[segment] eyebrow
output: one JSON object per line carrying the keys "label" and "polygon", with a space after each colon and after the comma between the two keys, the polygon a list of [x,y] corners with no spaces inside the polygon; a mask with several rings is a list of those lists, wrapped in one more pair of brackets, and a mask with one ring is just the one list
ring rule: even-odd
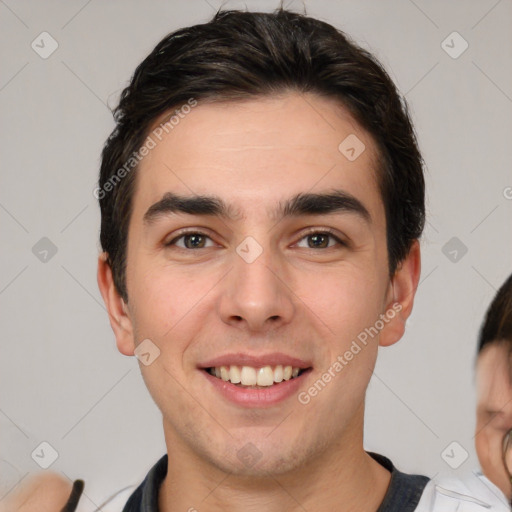
{"label": "eyebrow", "polygon": [[[284,202],[280,201],[273,213],[278,220],[288,217],[323,215],[342,213],[350,213],[358,216],[367,223],[371,225],[371,217],[368,210],[361,201],[351,194],[342,190],[334,190],[327,193],[299,193]],[[144,224],[149,225],[161,217],[176,213],[195,215],[217,216],[229,220],[235,220],[241,216],[235,214],[234,208],[219,197],[206,195],[185,196],[167,192],[160,200],[149,207],[143,218]]]}

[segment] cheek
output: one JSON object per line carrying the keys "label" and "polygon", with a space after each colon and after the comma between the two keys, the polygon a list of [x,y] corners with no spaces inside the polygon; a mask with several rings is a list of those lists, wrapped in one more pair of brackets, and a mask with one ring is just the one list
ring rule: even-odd
{"label": "cheek", "polygon": [[503,440],[504,432],[500,429],[496,429],[482,421],[478,421],[477,424],[477,433],[475,436],[475,446],[478,458],[484,471],[490,473],[503,470]]}
{"label": "cheek", "polygon": [[321,320],[331,336],[335,336],[339,339],[353,339],[366,328],[374,325],[382,311],[384,292],[382,284],[368,269],[358,269],[353,267],[314,273],[304,273],[297,277],[297,295],[305,306]]}
{"label": "cheek", "polygon": [[482,425],[479,421],[477,424],[477,433],[475,437],[475,446],[478,458],[481,464],[483,469],[485,469],[484,466],[486,465],[489,458],[489,444],[488,433],[485,429],[482,429]]}
{"label": "cheek", "polygon": [[197,315],[201,313],[202,302],[216,281],[215,276],[203,273],[198,280],[198,274],[192,270],[183,268],[172,268],[161,265],[155,266],[144,273],[141,269],[133,275],[131,291],[134,298],[135,323],[143,335],[163,340],[173,336],[175,332],[182,328],[180,324],[184,322],[190,329],[195,330],[190,325],[189,314]]}

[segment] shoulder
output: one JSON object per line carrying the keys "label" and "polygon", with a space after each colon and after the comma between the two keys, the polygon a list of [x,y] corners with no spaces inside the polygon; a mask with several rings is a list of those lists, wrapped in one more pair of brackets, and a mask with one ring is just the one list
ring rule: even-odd
{"label": "shoulder", "polygon": [[51,472],[43,472],[30,476],[26,481],[22,481],[13,491],[0,502],[0,512],[54,512],[63,508],[68,500],[73,487],[73,483],[64,477],[57,473]]}
{"label": "shoulder", "polygon": [[387,491],[383,501],[379,507],[378,512],[391,512],[397,510],[404,512],[411,512],[415,511],[427,484],[430,480],[427,476],[416,474],[410,474],[399,471],[387,457],[373,452],[368,452],[374,459],[391,473],[391,477]]}
{"label": "shoulder", "polygon": [[158,510],[158,499],[159,489],[167,473],[168,455],[164,454],[151,468],[142,482],[133,492],[129,497],[123,510],[123,512],[138,512],[142,507],[142,502],[150,510]]}
{"label": "shoulder", "polygon": [[431,480],[426,486],[416,512],[449,512],[453,511],[466,512],[510,512],[510,507],[505,496],[497,487],[478,471],[473,471],[459,478],[451,474],[442,474]]}
{"label": "shoulder", "polygon": [[[129,499],[137,488],[137,485],[131,485],[119,490],[102,501],[101,510],[103,512],[122,512],[124,509]],[[80,510],[76,511],[80,512]]]}
{"label": "shoulder", "polygon": [[[73,490],[73,482],[58,473],[47,471],[31,475],[24,480],[9,493],[4,499],[0,500],[0,512],[55,512],[61,510],[68,504]],[[130,485],[110,494],[99,500],[102,512],[122,512],[128,500],[138,486]],[[73,502],[77,503],[76,512],[82,512],[86,509],[80,487]]]}

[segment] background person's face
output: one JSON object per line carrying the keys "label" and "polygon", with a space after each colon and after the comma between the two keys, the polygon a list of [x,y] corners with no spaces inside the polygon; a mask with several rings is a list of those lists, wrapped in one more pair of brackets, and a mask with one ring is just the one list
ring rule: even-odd
{"label": "background person's face", "polygon": [[477,368],[477,419],[475,440],[477,453],[483,473],[510,498],[512,497],[512,486],[504,465],[503,454],[503,438],[512,427],[512,387],[510,379],[508,348],[506,344],[500,343],[492,343],[483,349],[478,359]]}
{"label": "background person's face", "polygon": [[[349,451],[362,442],[363,397],[376,359],[378,336],[374,337],[306,406],[298,402],[297,393],[308,389],[346,351],[361,331],[372,326],[395,302],[389,280],[384,207],[375,181],[373,141],[350,117],[329,100],[291,94],[282,98],[197,106],[145,158],[139,171],[129,230],[127,260],[128,319],[133,332],[117,333],[118,347],[124,354],[133,354],[134,346],[149,338],[162,353],[150,366],[140,366],[148,389],[161,410],[168,450],[206,459],[225,471],[282,471],[300,466],[309,458],[350,440]],[[244,406],[227,400],[200,366],[209,359],[235,353],[258,355],[278,352],[307,361],[313,370],[301,377],[300,389],[272,406]],[[351,211],[278,220],[269,213],[281,203],[299,193],[325,193],[339,188],[358,199],[369,212],[369,220]],[[233,220],[183,214],[161,215],[148,225],[143,222],[144,213],[167,192],[183,195],[214,195],[231,205],[238,216]],[[337,147],[350,134],[356,134],[367,148],[352,162]],[[251,264],[235,250],[250,235],[263,251]],[[255,445],[262,457],[252,469],[246,468],[236,453],[248,443]],[[345,245],[328,238],[316,248],[307,235],[312,226],[317,233],[331,228]],[[196,249],[183,237],[171,246],[164,245],[178,237],[184,228],[207,235]],[[401,313],[379,333],[391,343],[400,337]]]}

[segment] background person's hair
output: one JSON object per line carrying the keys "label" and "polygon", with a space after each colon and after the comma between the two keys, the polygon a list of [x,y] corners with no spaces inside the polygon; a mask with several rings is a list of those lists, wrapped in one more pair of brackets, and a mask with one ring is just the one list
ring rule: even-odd
{"label": "background person's hair", "polygon": [[[145,141],[152,123],[159,116],[186,103],[191,97],[200,102],[241,100],[281,94],[290,91],[316,94],[335,100],[348,109],[357,122],[372,135],[379,151],[378,185],[382,196],[386,215],[389,272],[392,276],[400,262],[406,257],[413,241],[419,238],[423,230],[425,218],[423,164],[405,100],[401,98],[392,80],[373,56],[353,43],[345,34],[324,22],[280,8],[273,13],[262,13],[235,11],[218,11],[210,22],[178,30],[165,37],[137,68],[129,85],[122,92],[120,102],[114,113],[117,125],[103,148],[99,185],[100,190]],[[136,174],[135,168],[99,199],[101,211],[101,246],[108,256],[116,288],[123,299],[128,302],[125,277],[127,238]]]}
{"label": "background person's hair", "polygon": [[477,356],[481,353],[484,348],[492,343],[506,343],[509,347],[509,354],[512,354],[512,273],[498,291],[487,310],[484,321],[481,327],[478,340]]}

